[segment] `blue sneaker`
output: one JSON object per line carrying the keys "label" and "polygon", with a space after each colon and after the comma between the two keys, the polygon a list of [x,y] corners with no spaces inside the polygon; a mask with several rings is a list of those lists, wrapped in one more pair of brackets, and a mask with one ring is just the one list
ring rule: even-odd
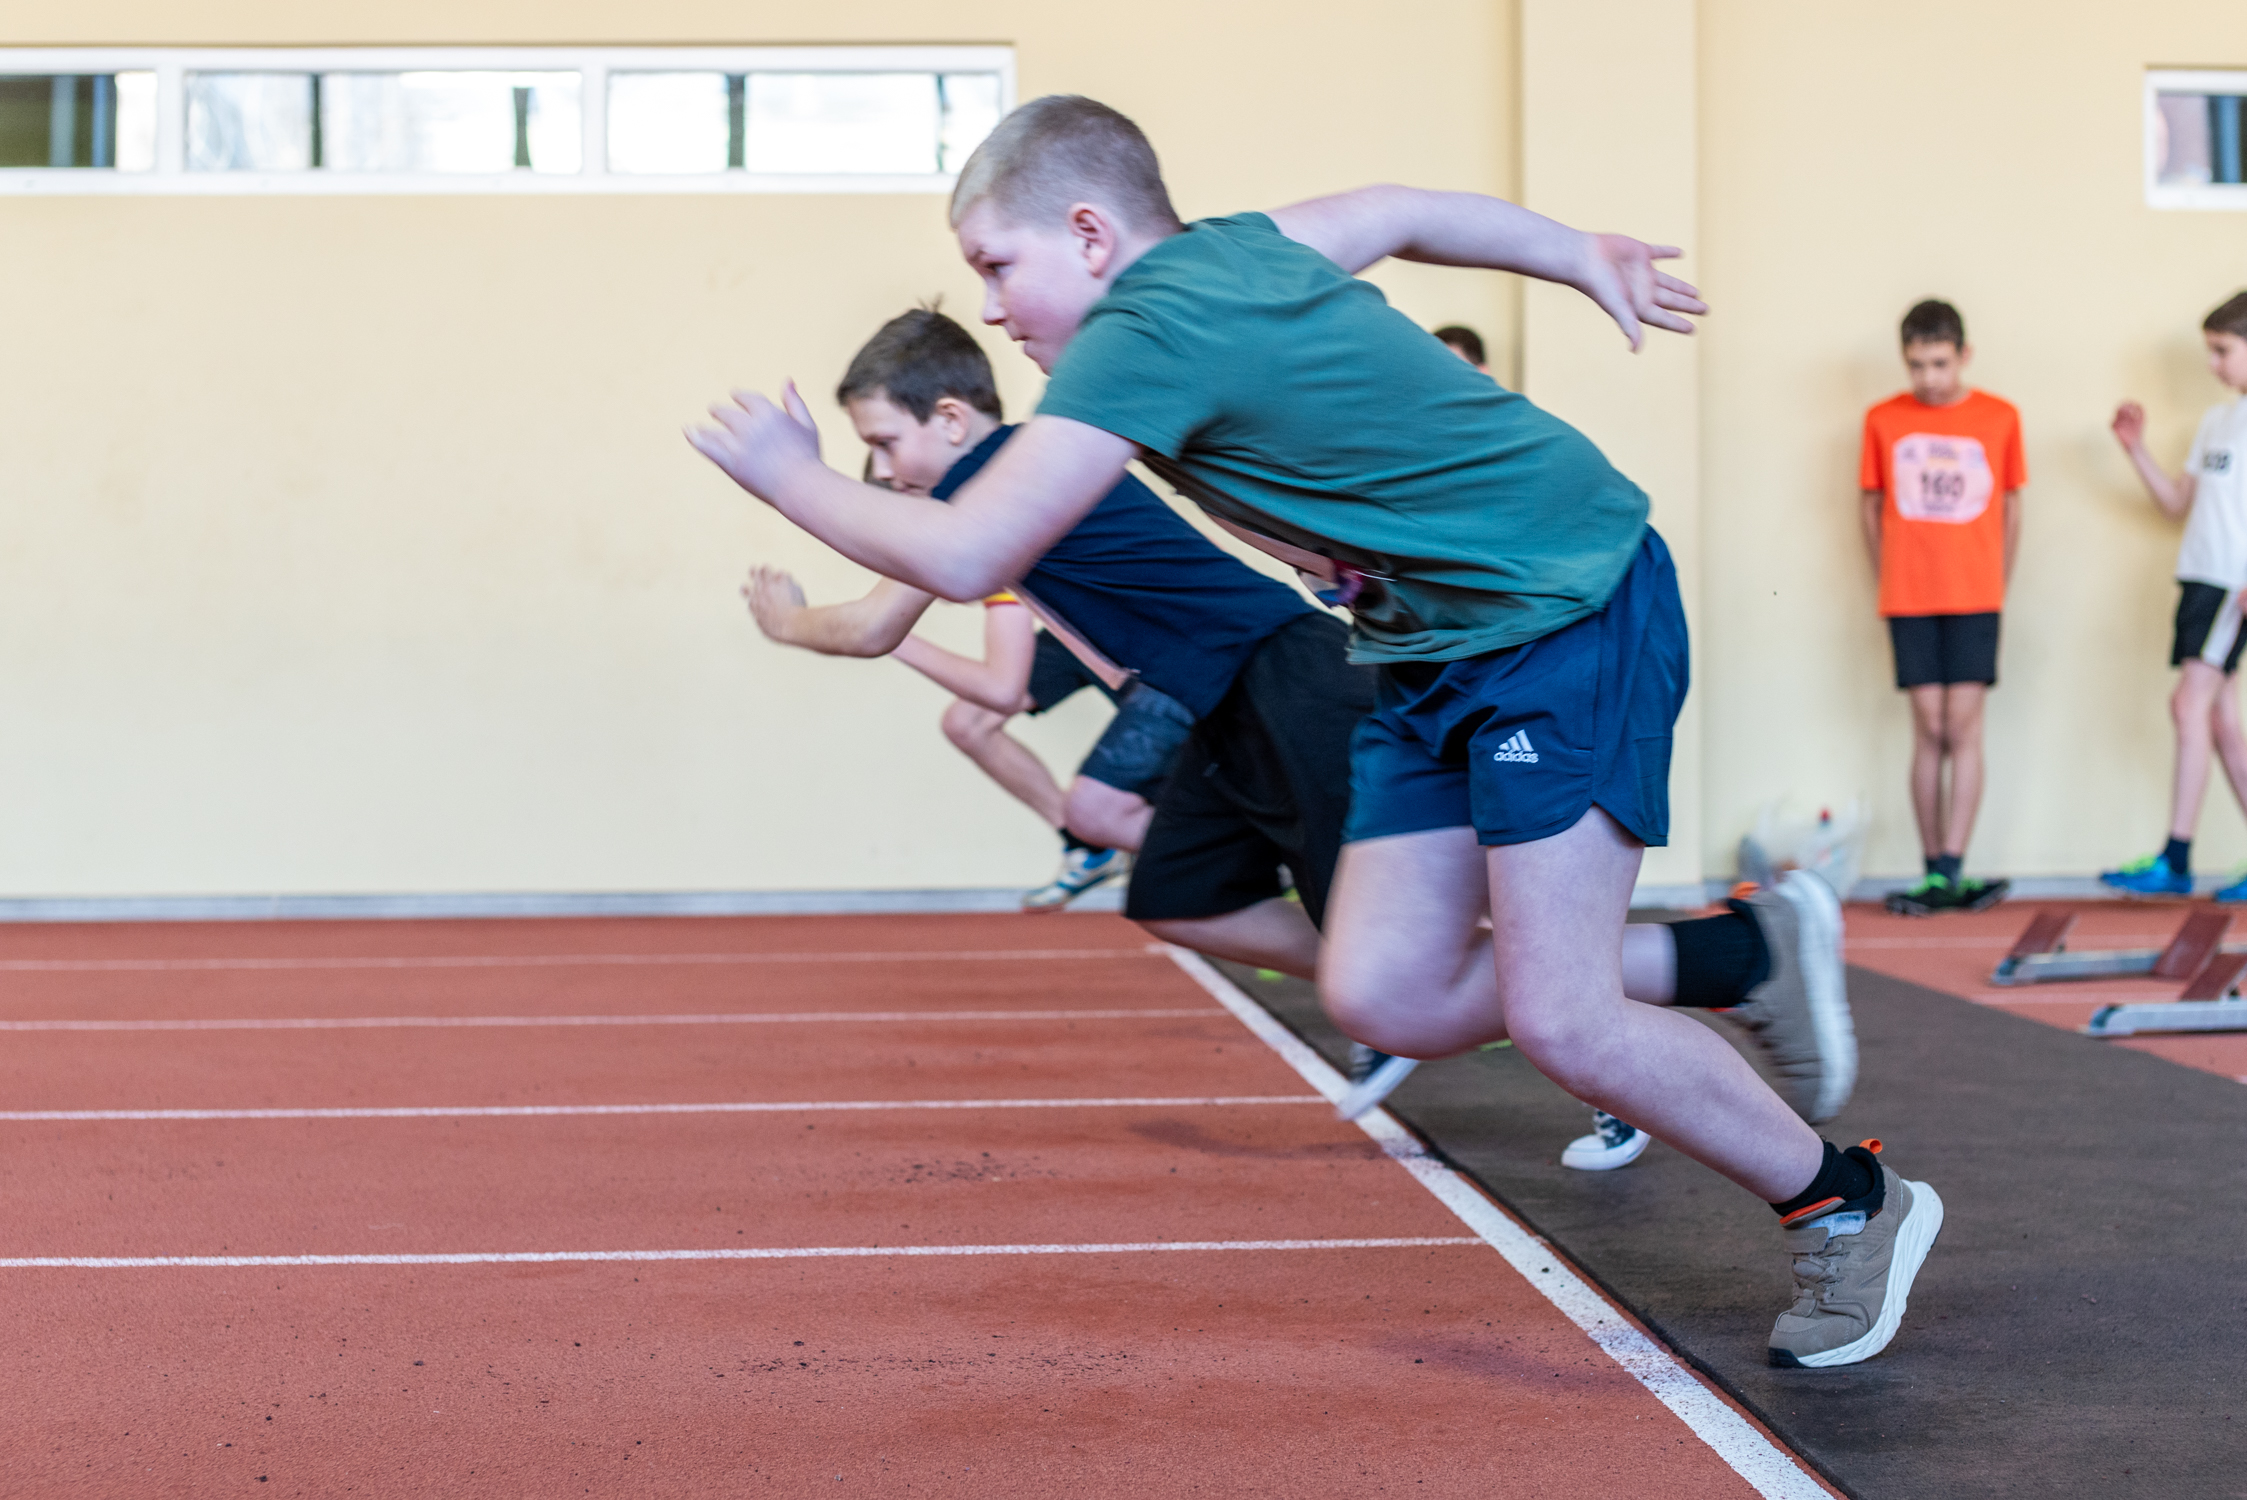
{"label": "blue sneaker", "polygon": [[2241,879],[2216,891],[2212,897],[2215,902],[2225,904],[2247,903],[2247,875]]}
{"label": "blue sneaker", "polygon": [[1097,850],[1079,848],[1066,851],[1060,870],[1053,881],[1022,897],[1021,908],[1026,912],[1048,912],[1061,910],[1076,898],[1108,881],[1123,876],[1130,869],[1130,860],[1122,851],[1111,849]]}
{"label": "blue sneaker", "polygon": [[[2100,873],[2099,880],[2111,888],[2137,895],[2158,896],[2189,896],[2192,892],[2192,878],[2177,872],[2158,853],[2135,861],[2119,869]],[[2247,900],[2246,891],[2234,899]]]}

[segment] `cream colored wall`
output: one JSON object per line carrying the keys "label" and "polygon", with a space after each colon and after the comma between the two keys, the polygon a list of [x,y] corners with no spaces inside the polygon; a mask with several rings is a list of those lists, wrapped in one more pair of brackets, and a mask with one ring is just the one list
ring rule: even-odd
{"label": "cream colored wall", "polygon": [[[1521,8],[1523,204],[1563,222],[1689,248],[1671,267],[1689,279],[1696,275],[1698,155],[1695,133],[1694,6],[1673,0],[1627,0],[1595,7],[1564,0],[1523,0]],[[1537,403],[1581,428],[1651,497],[1651,520],[1672,550],[1690,626],[1698,637],[1701,622],[1702,530],[1699,351],[1693,339],[1651,330],[1636,354],[1607,315],[1580,294],[1545,282],[1524,289],[1523,390]],[[1671,843],[1649,853],[1640,876],[1644,885],[1684,886],[1703,878],[1703,694],[1695,690],[1681,715],[1673,745]],[[1705,650],[1695,651],[1695,671],[1704,671]]]}
{"label": "cream colored wall", "polygon": [[[0,362],[0,660],[0,895],[932,888],[1033,884],[1050,869],[1052,839],[940,740],[938,692],[895,664],[825,661],[767,646],[747,626],[734,589],[751,560],[793,567],[817,598],[857,591],[865,576],[765,514],[684,447],[678,429],[725,388],[803,378],[841,463],[858,460],[824,396],[851,350],[886,317],[936,292],[963,315],[976,305],[933,196],[394,199],[47,198],[0,203],[8,341]],[[1380,10],[1155,0],[1130,12],[1022,3],[822,8],[754,4],[140,4],[8,8],[0,45],[1012,42],[1024,95],[1079,90],[1113,101],[1148,126],[1188,216],[1266,205],[1375,178],[1511,191],[1511,14],[1480,0],[1433,0]],[[1514,295],[1501,279],[1405,267],[1382,279],[1415,318],[1475,322],[1513,359]],[[1079,703],[1026,733],[1064,772],[1096,732],[1102,713]],[[994,341],[1005,394],[1018,411],[1035,398],[1035,371]],[[977,612],[947,606],[932,628],[955,645],[976,639]]]}
{"label": "cream colored wall", "polygon": [[[2017,875],[2081,875],[2158,847],[2168,807],[2167,655],[2176,530],[2152,511],[2104,428],[2116,401],[2134,395],[2151,408],[2155,450],[2179,464],[2198,413],[2222,394],[2199,364],[2198,318],[2247,279],[2247,217],[2152,210],[2142,204],[2139,107],[2146,66],[2247,66],[2247,13],[2221,0],[2171,0],[2125,7],[2087,3],[1816,7],[1757,0],[1702,0],[1699,9],[1700,248],[1694,265],[1715,307],[1702,338],[1704,517],[1700,667],[1707,738],[1704,840],[1710,873],[1729,872],[1732,846],[1764,797],[1869,798],[1878,818],[1870,871],[1916,874],[1919,854],[1904,785],[1910,738],[1856,525],[1856,449],[1862,408],[1903,387],[1893,329],[1906,306],[1930,294],[1958,303],[1977,351],[1972,379],[2022,408],[2030,473],[2023,541],[1988,728],[1991,781],[1969,865]],[[2240,818],[2221,788],[2212,791],[2199,864],[2212,869],[2247,855]]]}

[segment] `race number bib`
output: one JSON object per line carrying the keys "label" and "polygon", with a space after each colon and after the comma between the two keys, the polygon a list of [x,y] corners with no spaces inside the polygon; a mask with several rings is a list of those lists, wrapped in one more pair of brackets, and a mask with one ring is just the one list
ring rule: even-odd
{"label": "race number bib", "polygon": [[1993,481],[1985,450],[1974,438],[1915,433],[1898,440],[1893,449],[1893,471],[1897,508],[1903,519],[1950,524],[1968,524],[1984,514],[1993,495]]}

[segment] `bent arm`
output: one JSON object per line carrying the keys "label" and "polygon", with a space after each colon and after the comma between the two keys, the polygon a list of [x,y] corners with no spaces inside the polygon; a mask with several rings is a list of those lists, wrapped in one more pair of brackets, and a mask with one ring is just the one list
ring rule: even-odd
{"label": "bent arm", "polygon": [[985,660],[976,661],[940,647],[918,636],[909,636],[894,653],[896,658],[960,698],[1009,717],[1030,707],[1028,688],[1035,648],[1035,621],[1030,611],[1019,603],[987,606],[985,621]]}
{"label": "bent arm", "polygon": [[2191,506],[2196,490],[2196,476],[2188,471],[2173,476],[2164,471],[2141,441],[2125,445],[2125,451],[2150,496],[2162,513],[2174,521],[2184,518]]}
{"label": "bent arm", "polygon": [[912,628],[933,601],[931,593],[885,578],[859,600],[827,606],[807,606],[793,580],[778,570],[758,568],[747,590],[752,614],[761,631],[771,640],[828,655],[867,658],[889,655],[908,639]]}
{"label": "bent arm", "polygon": [[1388,257],[1446,265],[1510,271],[1577,288],[1609,312],[1637,348],[1644,323],[1685,334],[1694,331],[1686,316],[1708,311],[1692,285],[1654,269],[1653,261],[1677,257],[1676,247],[1646,245],[1623,236],[1586,234],[1502,199],[1381,184],[1273,210],[1270,216],[1282,233],[1317,250],[1353,275]]}

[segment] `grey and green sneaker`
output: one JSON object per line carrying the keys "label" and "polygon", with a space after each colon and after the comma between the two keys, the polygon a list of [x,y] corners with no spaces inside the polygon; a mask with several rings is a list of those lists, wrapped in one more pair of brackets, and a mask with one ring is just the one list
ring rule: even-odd
{"label": "grey and green sneaker", "polygon": [[1741,1003],[1720,1012],[1747,1029],[1767,1057],[1779,1093],[1798,1114],[1814,1124],[1830,1119],[1845,1106],[1853,1090],[1857,1068],[1857,1050],[1841,952],[1842,918],[1839,902],[1821,876],[1797,869],[1734,906],[1755,921],[1769,951],[1770,973]]}
{"label": "grey and green sneaker", "polygon": [[1916,885],[1906,890],[1889,893],[1883,904],[1891,914],[1914,916],[1930,916],[1942,911],[1957,909],[1961,904],[1962,891],[1951,880],[1941,874],[1929,873]]}
{"label": "grey and green sneaker", "polygon": [[1792,1259],[1797,1298],[1775,1321],[1767,1355],[1773,1366],[1821,1368],[1859,1363],[1884,1349],[1899,1329],[1915,1277],[1941,1229],[1945,1212],[1939,1196],[1926,1183],[1906,1181],[1875,1158],[1880,1142],[1868,1141],[1843,1153],[1861,1159],[1875,1173],[1875,1186],[1863,1197],[1846,1203],[1832,1199],[1807,1207],[1783,1222],[1784,1243]]}

